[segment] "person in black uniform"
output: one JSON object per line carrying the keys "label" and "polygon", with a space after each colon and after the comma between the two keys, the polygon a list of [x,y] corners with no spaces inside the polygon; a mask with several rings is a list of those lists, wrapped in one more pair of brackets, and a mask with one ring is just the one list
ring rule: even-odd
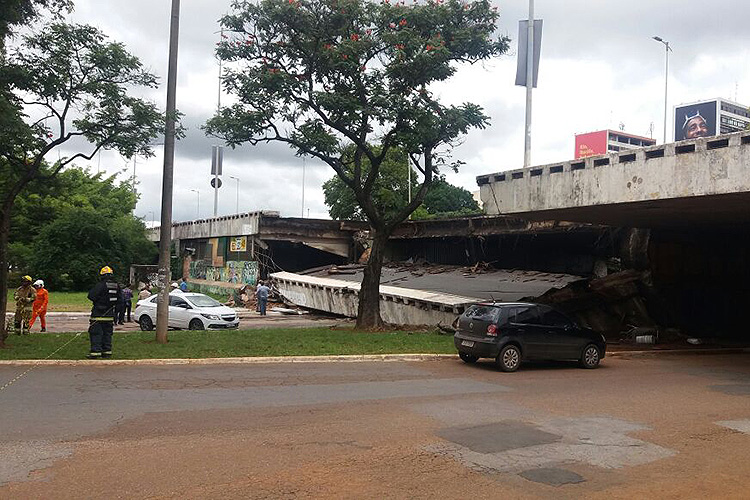
{"label": "person in black uniform", "polygon": [[108,265],[100,270],[100,281],[88,292],[88,299],[92,301],[89,332],[90,338],[90,352],[87,358],[92,359],[110,358],[112,354],[112,337],[117,305],[122,300],[121,291],[113,277],[113,271]]}

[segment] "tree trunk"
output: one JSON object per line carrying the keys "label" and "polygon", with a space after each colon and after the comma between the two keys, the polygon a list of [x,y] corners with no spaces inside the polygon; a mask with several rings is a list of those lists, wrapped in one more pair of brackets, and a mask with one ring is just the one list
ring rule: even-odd
{"label": "tree trunk", "polygon": [[381,327],[383,324],[380,314],[380,296],[379,291],[381,274],[385,250],[388,239],[388,235],[385,231],[379,230],[373,230],[373,241],[369,258],[364,269],[364,275],[359,294],[358,312],[357,319],[356,328],[361,329],[371,329]]}
{"label": "tree trunk", "polygon": [[0,213],[0,328],[0,348],[6,348],[5,341],[7,334],[7,323],[6,319],[8,286],[8,248],[10,228],[10,210],[2,210]]}

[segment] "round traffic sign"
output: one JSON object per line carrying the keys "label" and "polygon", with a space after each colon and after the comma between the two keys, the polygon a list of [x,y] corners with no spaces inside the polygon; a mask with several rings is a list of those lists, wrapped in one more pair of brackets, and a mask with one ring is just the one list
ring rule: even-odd
{"label": "round traffic sign", "polygon": [[[212,178],[211,179],[211,187],[216,187],[220,188],[222,186],[222,182],[220,178],[214,177]],[[218,181],[218,187],[216,184]]]}

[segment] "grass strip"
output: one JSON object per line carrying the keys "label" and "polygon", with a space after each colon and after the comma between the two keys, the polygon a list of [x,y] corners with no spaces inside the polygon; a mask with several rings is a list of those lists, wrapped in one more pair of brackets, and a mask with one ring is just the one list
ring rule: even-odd
{"label": "grass strip", "polygon": [[[90,311],[91,307],[91,303],[87,297],[87,292],[49,292],[49,299],[48,312],[75,312]],[[14,289],[8,291],[7,311],[11,313],[15,311],[15,302],[13,298]]]}
{"label": "grass strip", "polygon": [[[168,344],[164,345],[155,342],[153,332],[115,332],[113,342],[114,359],[151,359],[233,357],[337,355],[432,353],[437,354],[455,354],[452,336],[431,332],[392,331],[375,333],[356,331],[352,329],[308,328],[283,329],[274,328],[233,331],[170,331]],[[43,359],[73,337],[74,333],[34,334],[23,336],[9,336],[8,341],[9,349],[0,350],[0,359],[6,360],[23,359]],[[55,355],[53,359],[82,359],[89,351],[88,333],[84,333]]]}

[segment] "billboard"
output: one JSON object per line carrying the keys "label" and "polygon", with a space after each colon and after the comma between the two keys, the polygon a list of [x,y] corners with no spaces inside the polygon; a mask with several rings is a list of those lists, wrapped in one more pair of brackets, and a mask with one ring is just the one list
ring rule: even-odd
{"label": "billboard", "polygon": [[575,136],[575,153],[574,158],[577,159],[600,155],[607,153],[608,135],[608,130],[601,131],[583,134],[579,134]]}
{"label": "billboard", "polygon": [[706,102],[676,106],[674,123],[675,129],[674,140],[677,141],[702,137],[708,137],[717,135],[717,100]]}

